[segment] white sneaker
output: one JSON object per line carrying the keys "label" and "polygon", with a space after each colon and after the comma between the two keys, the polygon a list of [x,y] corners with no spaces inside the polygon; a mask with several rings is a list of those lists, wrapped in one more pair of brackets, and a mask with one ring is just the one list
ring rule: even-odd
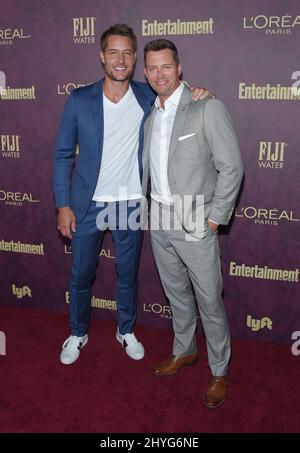
{"label": "white sneaker", "polygon": [[138,341],[135,336],[134,333],[128,333],[123,335],[119,333],[119,329],[117,329],[116,336],[117,341],[121,343],[122,345],[129,357],[135,360],[139,360],[143,359],[145,351],[143,345],[139,342]]}
{"label": "white sneaker", "polygon": [[64,341],[62,348],[63,348],[61,353],[60,358],[61,363],[66,364],[71,364],[77,360],[80,354],[81,348],[87,344],[88,340],[88,336],[87,334],[81,337],[75,336],[71,336]]}

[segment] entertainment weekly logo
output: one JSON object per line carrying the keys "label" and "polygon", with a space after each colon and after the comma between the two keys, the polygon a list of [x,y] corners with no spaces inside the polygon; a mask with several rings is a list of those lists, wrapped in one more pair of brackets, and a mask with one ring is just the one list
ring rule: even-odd
{"label": "entertainment weekly logo", "polygon": [[295,70],[291,75],[291,85],[281,84],[282,83],[273,84],[267,83],[264,85],[258,85],[254,83],[239,82],[238,93],[238,99],[243,100],[259,100],[276,101],[280,100],[291,101],[300,101],[300,70]]}

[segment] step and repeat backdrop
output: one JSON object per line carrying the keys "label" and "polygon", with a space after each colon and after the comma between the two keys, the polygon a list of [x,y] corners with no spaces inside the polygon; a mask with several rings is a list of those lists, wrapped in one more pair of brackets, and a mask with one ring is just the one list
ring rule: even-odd
{"label": "step and repeat backdrop", "polygon": [[[11,306],[36,308],[54,311],[68,311],[68,290],[72,252],[70,243],[58,234],[52,189],[52,164],[56,132],[64,103],[73,89],[94,82],[104,76],[99,57],[99,37],[110,24],[124,22],[133,27],[137,35],[139,45],[135,79],[143,80],[143,46],[147,41],[161,37],[171,39],[178,47],[185,78],[191,85],[207,87],[223,100],[234,120],[245,166],[245,175],[242,188],[230,226],[220,230],[224,284],[224,298],[233,337],[287,343],[300,329],[299,269],[300,213],[300,50],[300,0],[230,0],[171,0],[167,2],[143,0],[51,0],[1,0],[0,35],[0,204],[1,213],[0,234],[0,302]],[[171,312],[162,290],[152,256],[148,233],[145,232],[139,273],[138,322],[171,330]],[[91,302],[93,318],[112,319],[116,316],[114,248],[110,233],[104,239]]]}

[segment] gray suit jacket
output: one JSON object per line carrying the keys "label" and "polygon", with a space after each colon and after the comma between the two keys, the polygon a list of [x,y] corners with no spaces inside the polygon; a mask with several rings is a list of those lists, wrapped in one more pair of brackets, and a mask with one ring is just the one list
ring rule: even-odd
{"label": "gray suit jacket", "polygon": [[[168,160],[168,180],[171,193],[174,199],[175,209],[185,230],[197,238],[202,238],[206,236],[208,229],[207,219],[209,218],[219,224],[228,224],[233,211],[243,174],[243,167],[237,138],[233,126],[231,118],[223,103],[217,99],[208,98],[198,101],[191,101],[192,92],[185,85],[177,110],[171,136]],[[155,111],[155,106],[145,122],[145,130],[143,160],[143,177],[142,186],[143,196],[147,196],[148,186],[150,175],[150,147],[152,127]],[[185,195],[189,195],[183,209],[180,201]]]}

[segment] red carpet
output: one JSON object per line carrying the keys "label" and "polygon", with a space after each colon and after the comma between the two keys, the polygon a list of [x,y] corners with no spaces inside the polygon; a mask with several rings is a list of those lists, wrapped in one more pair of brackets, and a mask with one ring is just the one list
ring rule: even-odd
{"label": "red carpet", "polygon": [[257,432],[261,433],[300,432],[300,356],[292,356],[289,346],[234,340],[228,395],[225,404],[213,412],[202,405],[202,395],[210,377],[203,339],[199,338],[199,361],[197,365],[184,369],[175,376],[160,378],[151,375],[152,364],[166,357],[171,351],[172,333],[141,326],[136,327],[136,333],[145,346],[146,355],[144,360],[136,362],[128,358],[115,339],[115,323],[108,321],[92,320],[89,343],[83,350],[80,358],[74,365],[62,366],[59,361],[61,345],[68,334],[68,316],[33,310],[17,309],[0,305],[0,330],[6,334],[6,356],[0,356],[1,375],[0,428],[1,433],[21,432],[116,433],[202,433]]}

